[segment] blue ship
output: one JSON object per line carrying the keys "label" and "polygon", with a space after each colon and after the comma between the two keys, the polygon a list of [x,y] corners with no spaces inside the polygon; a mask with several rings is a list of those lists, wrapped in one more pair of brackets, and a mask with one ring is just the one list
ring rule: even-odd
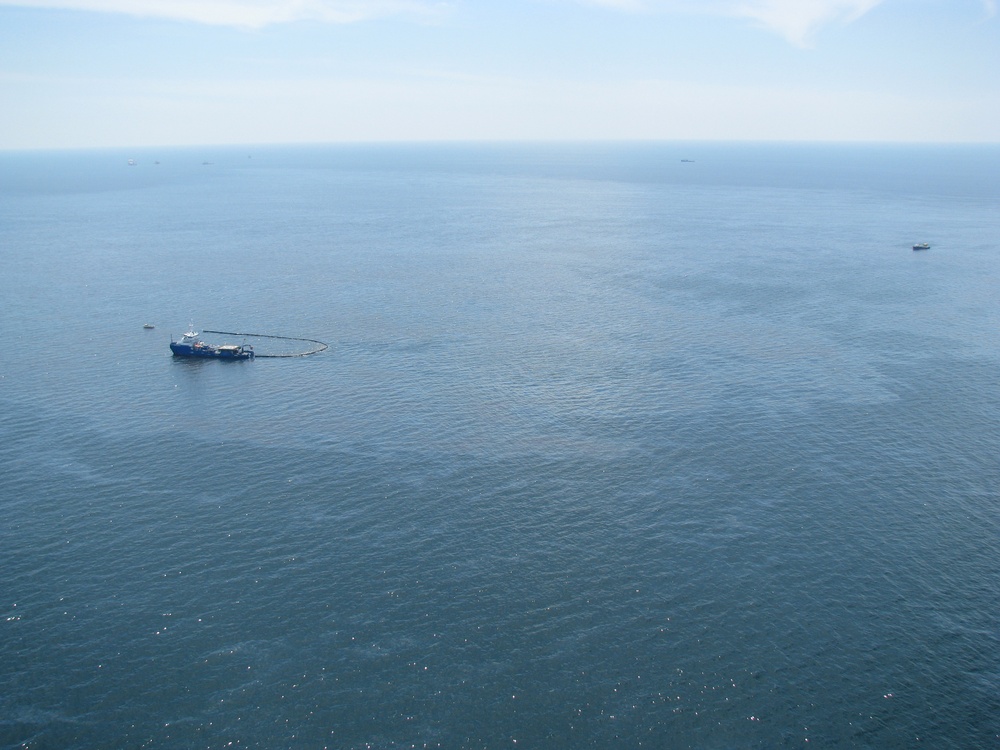
{"label": "blue ship", "polygon": [[239,345],[233,345],[229,344],[216,346],[205,343],[198,338],[199,334],[191,328],[177,341],[171,341],[170,348],[174,356],[199,357],[235,360],[254,359],[253,347],[247,344]]}

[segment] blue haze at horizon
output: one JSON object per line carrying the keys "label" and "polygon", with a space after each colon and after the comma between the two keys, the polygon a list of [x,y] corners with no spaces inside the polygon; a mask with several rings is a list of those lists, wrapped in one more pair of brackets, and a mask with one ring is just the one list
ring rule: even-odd
{"label": "blue haze at horizon", "polygon": [[[0,365],[4,638],[0,639],[0,746],[477,747],[766,747],[785,745],[991,747],[1000,731],[998,591],[998,152],[997,148],[662,145],[624,146],[383,146],[0,154],[3,329],[10,345]],[[191,320],[201,327],[313,337],[331,342],[330,351],[310,358],[231,363],[172,360],[165,343]],[[933,250],[914,254],[908,245],[926,238]]]}

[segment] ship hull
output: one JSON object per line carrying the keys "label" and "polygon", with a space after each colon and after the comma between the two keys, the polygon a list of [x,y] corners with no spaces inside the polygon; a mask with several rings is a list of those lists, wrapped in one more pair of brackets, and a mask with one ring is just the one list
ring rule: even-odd
{"label": "ship hull", "polygon": [[196,346],[171,341],[170,348],[174,356],[185,357],[208,358],[231,360],[241,360],[252,359],[254,355],[252,349],[245,347],[230,346],[216,347],[204,344]]}

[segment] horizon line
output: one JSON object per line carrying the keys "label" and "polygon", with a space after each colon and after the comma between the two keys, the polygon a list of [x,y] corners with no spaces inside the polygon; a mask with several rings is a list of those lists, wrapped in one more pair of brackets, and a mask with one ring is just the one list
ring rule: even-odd
{"label": "horizon line", "polygon": [[808,145],[901,146],[1000,146],[1000,140],[897,140],[875,139],[755,139],[639,138],[549,139],[545,138],[529,139],[522,138],[500,139],[459,138],[455,139],[359,139],[328,141],[223,142],[102,145],[0,147],[0,153],[34,152],[109,151],[167,149],[192,149],[215,148],[232,149],[298,147],[385,146],[504,145],[542,146],[695,144],[710,145]]}

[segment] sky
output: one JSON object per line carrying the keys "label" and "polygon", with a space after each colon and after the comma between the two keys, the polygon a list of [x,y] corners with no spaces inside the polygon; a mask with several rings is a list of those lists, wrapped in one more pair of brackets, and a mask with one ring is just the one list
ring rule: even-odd
{"label": "sky", "polygon": [[0,0],[0,150],[227,144],[449,141],[641,141],[663,140],[911,142],[1000,142],[1000,20],[994,0],[349,0]]}

